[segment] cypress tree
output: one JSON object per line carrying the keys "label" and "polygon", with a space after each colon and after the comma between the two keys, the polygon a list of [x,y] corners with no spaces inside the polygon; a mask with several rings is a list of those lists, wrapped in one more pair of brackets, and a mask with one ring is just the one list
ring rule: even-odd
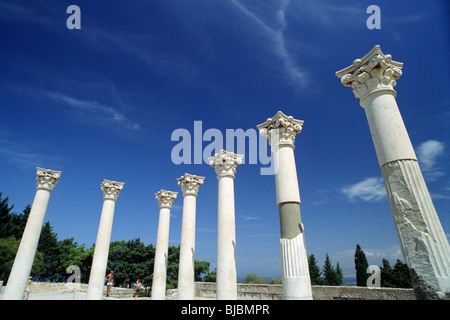
{"label": "cypress tree", "polygon": [[335,285],[343,285],[343,280],[344,276],[343,275],[343,271],[340,266],[339,263],[340,262],[337,262],[336,267],[336,281]]}
{"label": "cypress tree", "polygon": [[357,286],[361,286],[366,287],[367,285],[367,280],[369,276],[368,272],[367,274],[367,269],[369,266],[367,259],[364,253],[364,252],[359,245],[360,244],[357,244],[354,257],[355,261],[356,277]]}
{"label": "cypress tree", "polygon": [[10,211],[13,209],[14,205],[13,204],[10,208],[8,202],[9,202],[9,198],[7,197],[3,199],[2,198],[2,194],[0,191],[0,238],[8,238],[11,234],[10,230],[11,225],[10,224],[11,218],[13,214],[14,213]]}
{"label": "cypress tree", "polygon": [[321,271],[318,265],[317,266],[317,261],[313,253],[308,258],[309,269],[311,282],[312,285],[322,285]]}
{"label": "cypress tree", "polygon": [[337,276],[336,275],[336,271],[333,266],[329,258],[328,254],[326,254],[326,257],[323,268],[322,267],[323,279],[323,284],[331,286],[336,284],[336,280]]}

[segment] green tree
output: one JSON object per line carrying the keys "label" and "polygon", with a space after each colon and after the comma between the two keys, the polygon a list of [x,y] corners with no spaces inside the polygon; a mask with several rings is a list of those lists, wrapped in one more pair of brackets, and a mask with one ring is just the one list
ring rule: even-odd
{"label": "green tree", "polygon": [[367,286],[367,280],[369,276],[367,272],[367,268],[369,267],[367,259],[364,253],[364,252],[359,245],[360,244],[357,244],[354,256],[356,275],[357,286],[363,286],[363,287]]}
{"label": "green tree", "polygon": [[396,284],[398,288],[412,288],[410,272],[408,267],[406,263],[404,263],[398,259],[397,259],[396,263],[394,266],[394,276],[396,280]]}
{"label": "green tree", "polygon": [[337,284],[337,274],[335,269],[331,262],[330,258],[329,257],[327,253],[322,271],[323,277],[322,284],[332,286]]}
{"label": "green tree", "polygon": [[9,202],[9,198],[7,197],[3,199],[2,198],[2,194],[0,191],[0,238],[8,238],[11,234],[11,227],[10,223],[12,214],[14,214],[10,211],[13,209],[14,205],[13,204],[10,208],[8,202]]}
{"label": "green tree", "polygon": [[[8,238],[4,239],[0,239],[0,278],[4,281],[5,286],[9,277],[20,242],[20,240],[16,239],[12,236]],[[31,276],[35,277],[41,273],[43,268],[43,255],[41,252],[37,252],[34,260],[31,272]]]}
{"label": "green tree", "polygon": [[53,228],[47,220],[42,229],[37,249],[37,251],[43,253],[43,269],[39,275],[38,279],[43,280],[49,281],[58,280],[58,277],[56,273],[59,263],[59,259],[60,251],[59,253],[57,234],[53,232]]}
{"label": "green tree", "polygon": [[210,266],[210,262],[204,261],[199,261],[195,260],[195,281],[202,282],[204,281],[204,277],[208,275],[209,274]]}
{"label": "green tree", "polygon": [[216,268],[214,271],[210,272],[203,277],[203,281],[206,282],[216,282]]}
{"label": "green tree", "polygon": [[342,285],[343,283],[343,272],[339,264],[339,262],[337,262],[336,267],[334,267],[327,253],[324,264],[324,265],[322,269],[322,278],[319,283],[323,285],[336,286]]}
{"label": "green tree", "polygon": [[80,269],[80,280],[82,283],[86,283],[89,275],[91,264],[87,264],[92,261],[91,252],[85,249],[84,245],[78,245],[74,240],[74,238],[69,238],[59,241],[58,242],[58,252],[59,250],[58,264],[55,271],[55,277],[60,281],[65,282],[71,274],[66,273],[67,268],[72,265],[78,266]]}
{"label": "green tree", "polygon": [[340,262],[337,262],[336,267],[336,280],[335,285],[340,286],[338,285],[343,285],[343,280],[344,276],[343,275],[343,271],[340,266],[339,263]]}
{"label": "green tree", "polygon": [[251,273],[253,274],[249,274],[243,279],[243,283],[252,284],[263,284],[266,282],[264,278],[260,276],[255,275],[257,274]]}
{"label": "green tree", "polygon": [[272,279],[267,282],[267,284],[282,284],[282,279],[280,279],[273,277]]}
{"label": "green tree", "polygon": [[168,253],[167,275],[166,278],[166,288],[168,289],[172,289],[177,288],[178,280],[179,259],[180,247],[173,246],[169,246]]}
{"label": "green tree", "polygon": [[400,288],[412,288],[410,277],[409,270],[406,264],[397,259],[397,261],[393,268],[390,265],[388,259],[382,259],[382,266],[380,267],[381,275],[381,287]]}
{"label": "green tree", "polygon": [[6,282],[8,279],[10,271],[11,271],[15,256],[19,246],[20,241],[11,236],[11,237],[0,239],[0,278]]}
{"label": "green tree", "polygon": [[17,239],[21,239],[24,230],[31,210],[31,206],[29,205],[28,204],[21,214],[11,214],[10,221],[9,231],[11,235],[12,235]]}
{"label": "green tree", "polygon": [[310,275],[311,283],[313,285],[322,285],[323,283],[321,275],[322,273],[317,263],[317,261],[313,253],[308,258],[309,271]]}
{"label": "green tree", "polygon": [[382,261],[382,265],[380,268],[380,273],[381,287],[395,287],[395,282],[392,268],[388,260],[383,258]]}
{"label": "green tree", "polygon": [[152,245],[147,246],[138,238],[126,242],[122,240],[113,242],[110,245],[108,265],[108,270],[114,270],[114,281],[116,286],[126,287],[131,288],[132,284],[138,279],[141,279],[141,281],[145,286],[150,284],[152,279],[149,275],[153,274],[154,249]]}

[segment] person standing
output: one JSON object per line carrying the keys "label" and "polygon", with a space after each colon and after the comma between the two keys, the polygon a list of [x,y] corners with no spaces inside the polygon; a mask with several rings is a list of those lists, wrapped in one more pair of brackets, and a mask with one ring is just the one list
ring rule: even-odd
{"label": "person standing", "polygon": [[113,285],[113,271],[111,270],[109,274],[106,276],[107,288],[107,292],[106,296],[109,297],[110,292],[111,288]]}
{"label": "person standing", "polygon": [[136,286],[137,288],[134,294],[134,298],[138,298],[140,296],[141,292],[141,287],[142,285],[140,279],[137,279],[136,282]]}
{"label": "person standing", "polygon": [[34,278],[30,277],[29,278],[27,282],[26,290],[25,291],[24,298],[22,299],[27,300],[29,299],[29,295],[31,290],[31,286],[33,279]]}

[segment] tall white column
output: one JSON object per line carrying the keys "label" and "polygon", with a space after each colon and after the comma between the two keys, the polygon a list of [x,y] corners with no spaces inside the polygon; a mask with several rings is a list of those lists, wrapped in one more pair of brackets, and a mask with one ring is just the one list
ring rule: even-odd
{"label": "tall white column", "polygon": [[169,234],[170,220],[170,212],[174,199],[176,199],[178,192],[174,192],[163,190],[161,190],[155,194],[157,200],[158,200],[160,209],[157,236],[153,277],[152,288],[152,300],[165,300],[166,284],[166,279],[168,255]]}
{"label": "tall white column", "polygon": [[360,105],[364,108],[384,181],[395,226],[403,255],[409,268],[416,297],[420,299],[450,299],[450,248],[420,169],[417,159],[395,99],[397,93],[394,89],[397,80],[402,74],[402,63],[393,61],[391,55],[384,55],[378,45],[362,58],[355,60],[352,65],[336,73],[344,86],[352,87],[355,97],[360,99]]}
{"label": "tall white column", "polygon": [[186,173],[185,175],[177,179],[178,183],[182,190],[184,199],[183,200],[183,209],[181,235],[178,280],[178,289],[177,296],[178,300],[194,300],[195,260],[195,237],[196,215],[196,199],[200,185],[204,183],[205,178]]}
{"label": "tall white column", "polygon": [[242,163],[243,156],[222,150],[208,159],[211,166],[215,168],[218,181],[218,220],[217,243],[216,290],[216,300],[237,300],[237,294],[236,252],[235,217],[234,186],[234,179],[237,165]]}
{"label": "tall white column", "polygon": [[262,135],[267,137],[273,153],[273,157],[275,173],[276,197],[279,208],[280,226],[280,244],[282,271],[283,295],[283,299],[288,300],[312,300],[312,295],[311,284],[305,243],[304,230],[301,220],[300,209],[300,197],[294,153],[294,146],[296,134],[301,132],[303,121],[294,119],[292,116],[287,116],[279,110],[274,117],[259,125],[257,127]]}
{"label": "tall white column", "polygon": [[101,185],[101,189],[103,192],[103,204],[96,242],[92,265],[90,275],[86,300],[101,300],[103,297],[103,291],[109,252],[111,234],[115,207],[115,204],[120,192],[123,188],[124,183],[107,180],[105,179]]}
{"label": "tall white column", "polygon": [[43,169],[38,167],[36,180],[37,184],[37,189],[30,213],[22,237],[7,284],[3,297],[4,300],[22,300],[26,289],[28,278],[30,275],[38,244],[46,212],[51,192],[60,179],[61,171],[56,171],[47,169]]}

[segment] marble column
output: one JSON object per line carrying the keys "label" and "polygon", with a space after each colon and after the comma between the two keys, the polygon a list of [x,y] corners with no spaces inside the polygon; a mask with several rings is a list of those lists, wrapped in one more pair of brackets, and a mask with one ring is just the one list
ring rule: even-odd
{"label": "marble column", "polygon": [[215,168],[218,181],[218,219],[217,242],[216,290],[216,296],[217,300],[237,300],[237,294],[236,252],[235,217],[234,186],[234,180],[237,165],[242,164],[243,155],[236,154],[223,150],[208,159],[211,166]]}
{"label": "marble column", "polygon": [[90,275],[86,300],[101,300],[103,297],[103,292],[107,266],[109,251],[111,234],[115,207],[115,204],[120,192],[123,188],[124,183],[120,182],[112,181],[105,179],[101,185],[101,189],[103,192],[103,204],[95,247],[95,248]]}
{"label": "marble column", "polygon": [[364,108],[384,181],[391,210],[402,253],[410,270],[414,290],[417,298],[422,299],[450,299],[450,248],[425,182],[409,137],[396,102],[396,92],[393,88],[402,74],[402,63],[393,61],[391,55],[384,55],[378,45],[362,58],[354,60],[352,65],[335,73],[344,86],[351,87],[356,98],[360,99],[360,105]]}
{"label": "marble column", "polygon": [[22,300],[26,289],[28,278],[30,274],[35,256],[40,236],[51,192],[60,179],[61,171],[56,171],[47,169],[43,169],[38,167],[36,180],[37,184],[37,189],[30,213],[22,237],[7,284],[3,297],[4,300]]}
{"label": "marble column", "polygon": [[196,215],[196,199],[200,185],[204,183],[205,177],[202,177],[186,173],[185,175],[177,179],[178,183],[182,190],[184,199],[183,200],[183,209],[180,248],[179,268],[178,277],[178,287],[177,296],[178,300],[194,300],[195,261],[195,237]]}
{"label": "marble column", "polygon": [[178,192],[174,192],[163,190],[161,190],[155,194],[157,200],[158,200],[160,209],[157,236],[153,277],[152,288],[152,300],[165,300],[166,284],[166,279],[168,255],[169,234],[170,220],[170,211],[174,200],[176,199]]}
{"label": "marble column", "polygon": [[276,115],[256,127],[260,130],[260,134],[267,137],[272,150],[275,172],[276,198],[279,209],[280,227],[280,244],[282,271],[283,295],[283,299],[288,300],[308,300],[312,299],[312,294],[308,263],[305,243],[304,228],[301,221],[300,208],[300,197],[294,153],[296,134],[300,133],[302,129],[303,121],[294,119],[292,116],[287,116],[279,110]]}

